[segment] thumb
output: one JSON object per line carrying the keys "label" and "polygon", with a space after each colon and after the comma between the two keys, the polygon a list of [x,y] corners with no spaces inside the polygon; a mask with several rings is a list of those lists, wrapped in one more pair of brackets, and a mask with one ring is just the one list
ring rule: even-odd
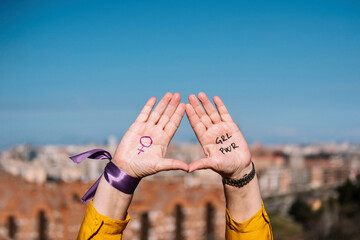
{"label": "thumb", "polygon": [[165,159],[165,158],[159,160],[156,166],[156,171],[158,172],[162,171],[175,170],[182,170],[188,172],[189,168],[189,166],[184,162],[180,160],[172,159]]}
{"label": "thumb", "polygon": [[196,171],[196,170],[205,169],[213,169],[214,171],[213,163],[211,159],[209,158],[204,158],[196,160],[195,161],[189,164],[189,171],[190,173]]}

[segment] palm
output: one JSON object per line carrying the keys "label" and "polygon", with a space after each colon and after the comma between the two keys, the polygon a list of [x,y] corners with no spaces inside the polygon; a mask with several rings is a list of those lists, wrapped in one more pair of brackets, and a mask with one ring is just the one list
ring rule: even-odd
{"label": "palm", "polygon": [[213,125],[209,128],[207,130],[202,136],[199,136],[199,140],[200,142],[203,146],[212,145],[216,145],[215,140],[218,136],[225,135],[226,135],[227,132],[229,135],[233,135],[234,133],[239,132],[239,130],[237,126],[232,122],[221,122]]}
{"label": "palm", "polygon": [[197,136],[207,158],[198,160],[194,162],[190,165],[190,172],[198,169],[211,168],[223,176],[237,176],[250,162],[250,153],[246,142],[238,127],[236,125],[232,120],[220,98],[214,99],[220,112],[219,114],[204,93],[200,93],[199,97],[206,111],[206,113],[197,100],[193,98],[196,96],[190,96],[190,104],[187,105],[186,111],[190,122]]}
{"label": "palm", "polygon": [[[167,135],[167,133],[161,128],[155,125],[150,124],[146,123],[145,124],[141,123],[137,123],[135,122],[130,128],[123,138],[128,137],[129,145],[127,150],[130,151],[130,145],[134,146],[143,147],[140,143],[140,138],[143,136],[151,136],[153,142],[150,147],[146,148],[146,151],[140,154],[147,155],[149,152],[153,156],[160,157],[158,158],[165,157],[166,149],[171,139],[171,136]],[[142,155],[136,154],[137,157],[140,157]],[[147,144],[147,141],[144,143]]]}
{"label": "palm", "polygon": [[174,97],[168,105],[168,103],[171,97],[165,95],[158,105],[150,115],[150,112],[156,102],[150,99],[139,116],[126,133],[120,143],[116,151],[114,158],[114,162],[122,169],[130,175],[140,178],[151,175],[163,170],[178,169],[187,170],[187,165],[179,160],[169,159],[164,159],[167,147],[179,124],[184,113],[184,105],[179,103],[180,99],[180,95],[174,95]]}

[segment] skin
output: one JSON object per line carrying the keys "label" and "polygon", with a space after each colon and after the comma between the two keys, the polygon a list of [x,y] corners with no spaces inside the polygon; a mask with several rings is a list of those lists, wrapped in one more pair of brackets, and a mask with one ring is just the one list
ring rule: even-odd
{"label": "skin", "polygon": [[[117,148],[112,161],[117,166],[131,176],[138,178],[142,178],[156,173],[161,171],[174,170],[182,170],[188,172],[189,166],[182,161],[174,159],[165,159],[164,157],[169,143],[177,129],[185,112],[185,104],[180,102],[181,97],[179,93],[166,93],[155,108],[156,98],[154,97],[150,98],[135,121],[125,134]],[[125,219],[127,210],[132,199],[132,195],[125,194],[117,190],[107,183],[103,176],[95,195],[93,202],[95,208],[101,214],[111,218],[121,220]],[[138,154],[138,149],[142,147],[139,140],[143,136],[150,136],[153,141],[152,146],[142,149],[145,151]]]}
{"label": "skin", "polygon": [[[229,113],[221,99],[217,95],[213,99],[215,107],[210,101],[204,92],[199,92],[198,98],[194,95],[189,95],[189,104],[186,104],[186,113],[190,123],[207,157],[193,162],[189,165],[189,172],[193,172],[200,169],[211,169],[219,174],[223,177],[229,177],[235,179],[241,179],[246,173],[250,173],[252,168],[251,164],[251,155],[246,141],[238,127],[233,121]],[[262,202],[256,175],[253,180],[241,188],[237,188],[229,185],[224,185],[224,191],[226,199],[226,205],[233,219],[239,222],[245,221],[255,214],[261,208]],[[224,154],[218,150],[222,145],[227,146],[234,142],[238,148]],[[222,144],[216,144],[216,138],[227,134],[233,137]]]}
{"label": "skin", "polygon": [[[154,109],[156,98],[150,98],[137,118],[126,133],[118,146],[113,159],[114,164],[133,177],[142,178],[161,171],[174,170],[182,170],[188,172],[193,172],[200,169],[211,169],[224,177],[238,179],[251,171],[251,155],[247,144],[241,132],[232,119],[225,106],[219,97],[214,97],[215,107],[204,93],[199,93],[198,98],[194,95],[189,95],[189,104],[180,103],[180,94],[166,93],[159,103]],[[168,146],[180,123],[185,111],[192,127],[207,157],[195,161],[188,165],[180,160],[164,158]],[[241,188],[224,185],[224,191],[226,198],[226,205],[233,219],[240,222],[250,219],[261,207],[261,197],[256,176],[250,183]],[[99,213],[114,219],[123,220],[126,216],[127,211],[132,199],[132,195],[122,193],[111,186],[102,177],[93,201],[94,206]],[[139,139],[143,136],[150,136],[153,141],[152,145],[139,154],[137,149],[142,148]],[[236,144],[237,148],[225,154],[219,151],[220,145],[228,145],[233,142]],[[231,139],[221,144],[216,144],[216,138],[226,134],[231,135]]]}

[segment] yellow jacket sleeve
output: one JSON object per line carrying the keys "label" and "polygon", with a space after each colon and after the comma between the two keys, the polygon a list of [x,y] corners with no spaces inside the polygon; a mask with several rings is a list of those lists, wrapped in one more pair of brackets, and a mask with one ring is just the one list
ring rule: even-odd
{"label": "yellow jacket sleeve", "polygon": [[127,213],[125,220],[122,221],[113,219],[100,214],[96,210],[93,205],[92,199],[88,207],[84,218],[78,234],[77,240],[105,240],[103,239],[112,240],[118,240],[122,238],[122,233],[128,223],[130,219],[129,215]]}
{"label": "yellow jacket sleeve", "polygon": [[239,223],[232,219],[228,210],[226,208],[226,240],[273,240],[273,235],[271,226],[269,218],[266,212],[263,203],[260,210],[248,220],[244,222]]}

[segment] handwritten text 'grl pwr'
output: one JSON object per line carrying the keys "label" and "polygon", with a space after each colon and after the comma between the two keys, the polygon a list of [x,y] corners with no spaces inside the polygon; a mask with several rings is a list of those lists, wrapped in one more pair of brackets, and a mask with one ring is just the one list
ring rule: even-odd
{"label": "handwritten text 'grl pwr'", "polygon": [[[141,149],[137,149],[139,150],[138,155],[142,152],[144,152],[143,148],[145,148],[143,147],[147,148],[151,146],[153,142],[151,137],[149,136],[142,136],[140,139],[140,144],[142,145]],[[150,141],[151,142],[147,141],[144,141],[144,139],[149,139]]]}
{"label": "handwritten text 'grl pwr'", "polygon": [[[236,142],[233,142],[229,145],[231,146],[225,147],[220,147],[219,150],[221,152],[224,154],[225,154],[232,151],[233,150],[234,150],[240,146],[238,146],[234,143]],[[227,135],[221,135],[221,136],[216,138],[216,144],[222,144],[226,141],[229,140],[232,136],[227,133],[225,134]]]}

